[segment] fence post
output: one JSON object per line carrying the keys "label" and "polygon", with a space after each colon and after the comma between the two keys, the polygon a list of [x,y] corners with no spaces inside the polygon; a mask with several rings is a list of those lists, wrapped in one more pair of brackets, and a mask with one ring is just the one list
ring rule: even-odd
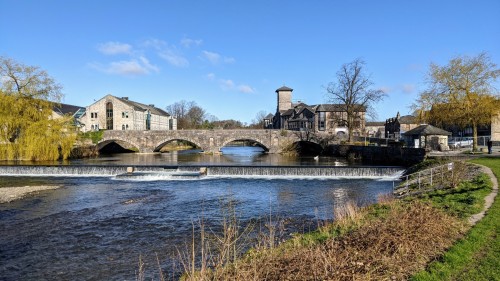
{"label": "fence post", "polygon": [[421,173],[419,171],[418,176],[418,187],[420,190],[421,186],[421,178],[420,177]]}
{"label": "fence post", "polygon": [[433,184],[433,168],[431,168],[431,172],[430,183],[431,188]]}

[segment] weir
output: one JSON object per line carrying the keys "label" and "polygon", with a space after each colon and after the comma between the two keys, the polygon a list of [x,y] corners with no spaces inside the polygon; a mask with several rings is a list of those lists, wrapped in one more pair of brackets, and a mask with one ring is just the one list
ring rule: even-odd
{"label": "weir", "polygon": [[192,177],[194,172],[198,172],[200,176],[227,176],[231,177],[246,176],[261,176],[265,177],[269,176],[292,177],[319,177],[342,178],[396,178],[400,176],[404,170],[402,167],[388,166],[357,166],[353,167],[345,166],[240,166],[218,165],[209,166],[199,165],[180,166],[178,165],[122,165],[112,166],[90,165],[55,165],[49,166],[27,165],[25,166],[0,166],[0,176],[95,176],[113,176],[125,174],[131,175],[136,174],[144,175],[149,173],[159,175],[159,173],[167,173],[175,176],[175,173],[183,175],[188,171]]}

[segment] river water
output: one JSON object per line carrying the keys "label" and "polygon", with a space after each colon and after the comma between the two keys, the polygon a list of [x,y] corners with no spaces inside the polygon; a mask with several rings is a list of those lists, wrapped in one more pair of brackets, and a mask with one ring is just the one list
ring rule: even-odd
{"label": "river water", "polygon": [[[166,274],[178,275],[180,268],[171,268],[172,257],[191,240],[193,225],[197,236],[201,218],[206,226],[216,232],[220,225],[224,208],[231,202],[242,225],[261,225],[272,216],[273,220],[281,219],[284,223],[284,236],[294,232],[304,232],[315,228],[319,221],[332,219],[334,206],[350,201],[368,204],[376,201],[377,195],[391,193],[395,178],[393,169],[387,176],[362,177],[312,176],[285,173],[285,175],[218,175],[174,177],[145,172],[143,177],[120,177],[104,174],[0,175],[0,187],[31,185],[61,185],[60,189],[47,191],[13,202],[0,205],[0,280],[135,280],[141,255],[146,264],[146,277],[158,276],[157,255]],[[264,166],[344,166],[348,163],[332,158],[314,158],[292,159],[260,154],[256,148],[230,148],[221,156],[212,156],[184,153],[153,155],[128,154],[102,157],[98,159],[64,163],[71,166],[79,165],[187,165],[194,164]],[[17,166],[20,170],[28,168]]]}

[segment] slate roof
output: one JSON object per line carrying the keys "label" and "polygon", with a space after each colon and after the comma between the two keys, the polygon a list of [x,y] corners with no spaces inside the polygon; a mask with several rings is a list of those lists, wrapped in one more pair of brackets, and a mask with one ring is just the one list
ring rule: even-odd
{"label": "slate roof", "polygon": [[[347,107],[343,104],[318,104],[316,110],[317,112],[321,111],[322,112],[341,112],[346,111],[345,108]],[[358,110],[356,111],[365,112],[366,112],[366,106],[356,105]]]}
{"label": "slate roof", "polygon": [[149,105],[144,104],[137,102],[129,100],[129,99],[115,97],[118,99],[126,104],[127,104],[133,107],[135,110],[140,111],[145,111],[149,110],[152,114],[163,116],[170,116],[170,114],[163,110],[159,108]]}
{"label": "slate roof", "polygon": [[400,124],[416,124],[417,122],[417,118],[415,116],[409,115],[404,115],[406,116],[401,116],[399,119]]}
{"label": "slate roof", "polygon": [[421,125],[417,127],[404,133],[404,135],[408,136],[413,135],[421,135],[425,136],[430,135],[451,135],[452,133],[442,129],[435,127],[431,125]]}
{"label": "slate roof", "polygon": [[71,115],[75,114],[78,110],[85,110],[85,108],[83,107],[72,105],[60,103],[56,103],[53,107],[53,111],[61,115]]}
{"label": "slate roof", "polygon": [[385,124],[385,122],[377,121],[372,121],[370,122],[366,122],[365,126],[384,126]]}
{"label": "slate roof", "polygon": [[276,92],[281,91],[293,91],[293,89],[286,86],[284,86],[280,87],[280,88],[276,90]]}
{"label": "slate roof", "polygon": [[266,119],[270,119],[268,120],[273,119],[274,115],[270,113],[268,115],[263,118]]}

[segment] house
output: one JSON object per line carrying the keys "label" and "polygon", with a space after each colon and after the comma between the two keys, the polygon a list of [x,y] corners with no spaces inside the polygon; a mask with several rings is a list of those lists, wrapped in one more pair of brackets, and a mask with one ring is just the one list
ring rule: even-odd
{"label": "house", "polygon": [[404,133],[403,134],[403,138],[406,143],[408,147],[420,148],[424,148],[434,150],[439,150],[448,144],[448,137],[452,133],[442,129],[429,125],[424,124],[417,127]]}
{"label": "house", "polygon": [[496,111],[498,112],[492,116],[491,127],[491,135],[490,139],[492,140],[494,146],[500,146],[500,111]]}
{"label": "house", "polygon": [[[345,105],[339,104],[328,104],[308,105],[302,102],[292,103],[292,95],[293,89],[284,86],[276,90],[277,96],[277,109],[272,121],[272,128],[277,129],[281,129],[301,131],[308,131],[341,135],[347,134],[348,130],[346,124],[347,114]],[[360,135],[364,132],[365,126],[365,117],[366,109],[364,106],[356,105],[356,118],[353,125],[353,135]]]}
{"label": "house", "polygon": [[51,118],[56,119],[60,118],[64,116],[69,116],[73,117],[74,123],[76,127],[80,129],[82,128],[81,117],[84,116],[85,112],[85,108],[83,107],[72,105],[60,103],[57,103],[53,106]]}
{"label": "house", "polygon": [[384,138],[385,134],[385,122],[371,121],[365,123],[365,136],[369,137],[380,138]]}
{"label": "house", "polygon": [[417,117],[409,115],[404,116],[400,116],[399,111],[396,116],[397,117],[390,118],[386,120],[385,125],[385,138],[397,140],[401,139],[402,135],[406,132],[411,130],[419,126],[417,122]]}
{"label": "house", "polygon": [[273,127],[272,123],[273,121],[274,115],[270,113],[268,115],[264,117],[264,128],[267,129],[272,129]]}
{"label": "house", "polygon": [[163,110],[156,107],[152,104],[148,105],[129,100],[128,97],[117,97],[110,95],[105,96],[91,105],[87,107],[84,115],[81,119],[84,128],[83,131],[110,130],[177,130],[177,119]]}

